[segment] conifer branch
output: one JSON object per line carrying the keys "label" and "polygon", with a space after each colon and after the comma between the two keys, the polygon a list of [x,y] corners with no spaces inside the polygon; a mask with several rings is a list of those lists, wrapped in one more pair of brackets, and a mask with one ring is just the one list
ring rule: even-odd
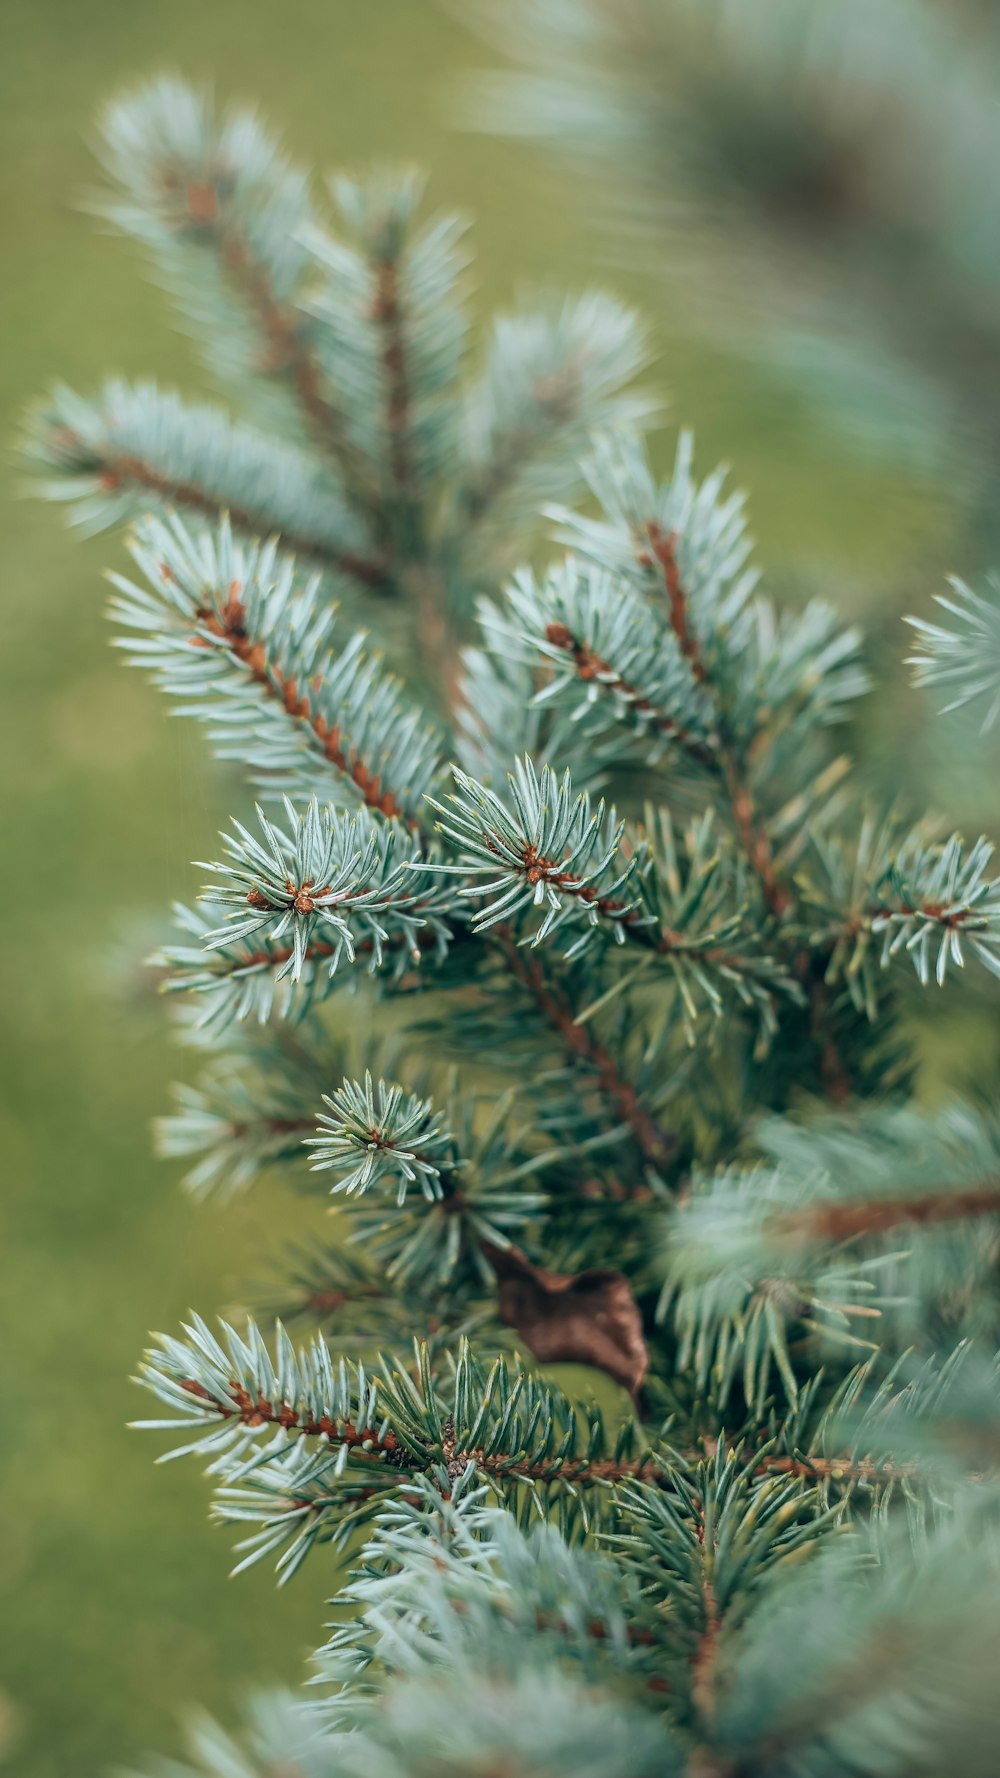
{"label": "conifer branch", "polygon": [[287,968],[297,981],[309,956],[309,941],[315,930],[332,935],[350,962],[355,958],[355,930],[373,945],[373,961],[379,966],[385,940],[399,935],[415,954],[417,931],[429,920],[444,941],[449,933],[442,919],[455,910],[454,896],[425,866],[400,857],[403,830],[390,822],[379,822],[364,809],[354,816],[338,815],[313,800],[301,817],[286,798],[287,833],[273,826],[258,808],[262,842],[234,820],[235,835],[224,835],[229,860],[206,867],[218,871],[223,880],[206,891],[205,900],[233,908],[224,926],[206,935],[206,945],[226,947],[265,933],[276,943],[291,932],[293,956]]}
{"label": "conifer branch", "polygon": [[221,757],[245,759],[265,788],[333,795],[350,804],[356,800],[419,831],[426,792],[441,777],[441,738],[435,726],[407,700],[399,683],[365,647],[362,632],[334,647],[333,616],[314,579],[303,582],[275,547],[235,543],[227,520],[214,537],[194,538],[176,517],[165,524],[149,520],[140,528],[131,553],[147,584],[143,587],[115,575],[112,615],[130,634],[121,640],[132,664],[153,672],[164,691],[183,700],[182,712],[205,720]]}
{"label": "conifer branch", "polygon": [[[288,391],[303,429],[332,460],[356,500],[364,494],[356,484],[356,465],[317,350],[317,323],[303,305],[303,290],[311,265],[303,239],[315,222],[307,175],[289,161],[252,112],[232,109],[218,117],[210,97],[174,81],[160,81],[109,107],[103,120],[103,159],[117,189],[99,206],[106,217],[145,247],[192,328],[205,335],[211,368],[241,380],[255,376]],[[217,327],[228,336],[224,345],[218,338]]]}
{"label": "conifer branch", "polygon": [[[189,1429],[197,1436],[170,1456],[203,1450],[211,1457],[210,1472],[234,1481],[251,1472],[267,1484],[264,1465],[272,1466],[274,1491],[283,1495],[297,1474],[320,1488],[325,1511],[337,1507],[337,1485],[347,1465],[388,1466],[414,1476],[444,1470],[454,1483],[471,1467],[493,1484],[547,1486],[555,1499],[576,1488],[613,1488],[642,1476],[656,1477],[670,1459],[641,1443],[637,1422],[627,1422],[611,1440],[599,1411],[592,1409],[584,1436],[576,1421],[572,1403],[550,1384],[531,1378],[499,1357],[487,1372],[463,1341],[452,1386],[446,1397],[431,1375],[427,1348],[418,1348],[416,1382],[407,1369],[384,1359],[378,1379],[343,1359],[335,1366],[324,1340],[316,1339],[298,1354],[279,1324],[273,1359],[252,1320],[244,1337],[223,1322],[221,1344],[196,1317],[181,1341],[161,1335],[159,1349],[148,1353],[140,1378],[179,1418],[138,1423],[147,1430]],[[296,1455],[302,1442],[322,1440],[319,1456]]]}
{"label": "conifer branch", "polygon": [[32,419],[25,447],[26,460],[46,478],[35,485],[42,497],[77,504],[78,521],[91,532],[146,515],[151,508],[174,509],[213,526],[227,514],[232,525],[252,540],[279,534],[286,548],[300,558],[371,592],[389,591],[388,565],[373,549],[368,533],[346,503],[343,488],[330,472],[296,449],[233,422],[218,408],[190,405],[150,383],[109,382],[94,403],[59,385]]}
{"label": "conifer branch", "polygon": [[[291,719],[304,721],[311,730],[325,758],[356,785],[364,803],[389,818],[403,815],[393,790],[383,787],[381,774],[372,771],[342,739],[338,724],[330,728],[323,717],[314,711],[308,688],[300,689],[296,680],[283,672],[279,663],[269,664],[264,643],[250,639],[246,626],[246,610],[240,595],[239,582],[230,582],[226,604],[219,613],[203,607],[196,614],[199,623],[216,636],[247,670],[252,680],[278,699]],[[416,826],[415,818],[409,817],[407,825]]]}
{"label": "conifer branch", "polygon": [[[500,873],[496,881],[481,888],[474,883],[458,892],[465,897],[495,897],[474,912],[473,921],[479,931],[506,919],[519,909],[545,905],[546,911],[531,941],[537,944],[563,923],[584,921],[592,931],[601,923],[622,943],[624,926],[642,921],[634,899],[623,899],[638,861],[621,857],[622,826],[602,802],[593,813],[586,794],[574,798],[568,771],[560,781],[547,765],[538,775],[530,758],[518,761],[509,780],[514,809],[513,815],[494,793],[455,768],[454,775],[458,790],[446,806],[429,798],[443,819],[438,824],[443,834],[461,848],[458,864],[444,867],[470,877]],[[586,943],[587,930],[574,948]]]}
{"label": "conifer branch", "polygon": [[[499,321],[481,374],[467,387],[464,225],[450,216],[417,221],[421,180],[404,169],[332,183],[344,229],[328,233],[299,174],[253,120],[167,82],[116,108],[106,128],[116,223],[144,244],[216,371],[256,407],[261,433],[146,387],[111,386],[94,406],[60,391],[35,432],[34,462],[91,529],[170,503],[183,510],[140,527],[136,581],[115,580],[123,647],[286,812],[233,830],[187,939],[160,958],[207,1014],[187,1039],[218,1052],[157,1133],[161,1151],[187,1158],[195,1191],[234,1190],[305,1150],[338,1199],[333,1242],[308,1241],[270,1299],[321,1331],[301,1346],[195,1320],[142,1367],[171,1431],[216,1480],[215,1516],[240,1527],[239,1568],[272,1555],[284,1580],[321,1544],[342,1556],[366,1538],[319,1666],[327,1696],[299,1778],[422,1778],[439,1767],[616,1778],[704,1778],[761,1778],[765,1771],[993,1772],[1000,1559],[1000,1123],[981,1109],[907,1103],[908,1031],[880,981],[907,954],[922,983],[973,956],[1000,976],[1000,892],[988,845],[844,818],[846,761],[823,738],[866,687],[855,631],[818,601],[788,613],[757,592],[741,500],[718,472],[697,484],[687,436],[662,487],[635,435],[596,433],[585,472],[599,511],[549,509],[575,554],[498,592],[495,576],[528,537],[537,503],[576,493],[583,438],[646,410],[625,387],[646,349],[632,315],[605,297]],[[474,601],[480,640],[466,652],[452,796],[442,792],[450,747],[356,633],[341,641],[329,602],[336,580],[409,603],[428,654]],[[920,676],[981,698],[996,613],[964,588],[948,607],[956,629],[920,624]],[[508,1329],[538,1365],[586,1364],[632,1396],[612,1421],[508,1356]],[[205,1778],[268,1778],[299,1746],[280,1722],[277,1742],[202,1741]],[[422,986],[438,991],[400,1040],[421,1071],[401,1070],[383,1038]],[[323,1003],[366,968],[380,978],[347,1006]],[[664,763],[683,826],[652,800]],[[373,1374],[357,1356],[410,1339]],[[600,797],[607,782],[632,800],[624,821]],[[446,1050],[459,1060],[442,1099],[435,1075]],[[304,580],[288,555],[293,542],[319,572]],[[247,1014],[271,1030],[228,1033]]]}
{"label": "conifer branch", "polygon": [[[429,1255],[447,1229],[435,1280],[460,1289],[468,1272],[481,1287],[496,1288],[499,1320],[514,1329],[539,1362],[577,1362],[605,1371],[635,1396],[649,1366],[641,1319],[627,1276],[604,1266],[569,1275],[537,1266],[514,1240],[548,1204],[533,1181],[565,1156],[554,1150],[525,1154],[506,1134],[512,1101],[502,1102],[484,1133],[478,1133],[468,1111],[460,1140],[428,1101],[381,1080],[376,1091],[369,1073],[363,1083],[346,1080],[335,1096],[324,1095],[328,1111],[320,1116],[318,1134],[306,1143],[315,1152],[314,1168],[340,1175],[332,1190],[360,1200],[382,1185],[395,1186],[397,1212],[407,1207],[409,1188],[415,1185],[425,1202],[387,1227],[381,1205],[354,1213],[354,1240],[367,1242],[393,1283],[408,1282],[414,1270],[426,1284]],[[435,1241],[434,1222],[443,1225]]]}
{"label": "conifer branch", "polygon": [[337,177],[329,183],[344,226],[336,235],[315,224],[302,234],[316,277],[307,305],[321,332],[323,363],[328,366],[349,445],[369,488],[378,530],[402,579],[427,551],[424,498],[445,469],[451,469],[457,450],[457,385],[463,369],[467,334],[465,222],[457,216],[435,216],[422,223],[417,217],[425,181],[412,167],[381,167],[362,178]]}
{"label": "conifer branch", "polygon": [[914,668],[913,682],[918,686],[947,686],[950,701],[941,709],[944,715],[983,699],[989,699],[980,732],[986,735],[993,727],[1000,712],[1000,585],[996,575],[988,576],[990,597],[985,598],[959,579],[950,578],[951,596],[935,595],[936,603],[950,616],[950,625],[935,624],[910,615],[905,620],[916,633],[917,653],[908,657],[906,664]]}
{"label": "conifer branch", "polygon": [[288,383],[299,405],[305,422],[320,445],[331,452],[341,471],[350,467],[336,409],[324,396],[322,373],[308,339],[305,318],[292,305],[277,298],[268,263],[254,252],[254,245],[231,206],[232,170],[211,163],[197,170],[198,177],[185,184],[181,169],[170,168],[164,172],[162,187],[167,201],[177,208],[170,224],[193,239],[194,244],[217,254],[223,272],[258,324],[264,344],[260,367],[265,374]]}
{"label": "conifer branch", "polygon": [[899,957],[909,957],[921,984],[944,985],[950,966],[965,967],[966,947],[991,975],[1000,974],[1000,881],[988,875],[994,848],[984,837],[968,846],[957,832],[944,841],[932,840],[922,823],[905,832],[892,817],[880,823],[868,815],[853,845],[838,836],[816,836],[814,843],[822,875],[809,897],[818,917],[812,943],[829,951],[828,982],[844,980],[856,1005],[874,1018],[877,1001],[877,976]]}
{"label": "conifer branch", "polygon": [[296,925],[290,938],[276,939],[266,933],[238,938],[197,911],[179,905],[174,908],[179,927],[194,938],[195,943],[167,943],[152,956],[152,963],[166,972],[162,988],[169,994],[192,994],[204,998],[205,1008],[199,1024],[219,1035],[233,1023],[252,1017],[263,1024],[275,1017],[297,1021],[337,990],[339,973],[347,963],[365,960],[371,974],[387,965],[397,983],[426,958],[441,962],[448,951],[452,928],[439,921],[432,904],[408,901],[403,924],[352,938],[350,952],[339,930],[327,939],[313,925],[308,932]]}
{"label": "conifer branch", "polygon": [[587,430],[640,422],[651,412],[647,396],[621,390],[643,365],[649,353],[645,334],[633,313],[602,293],[594,292],[551,311],[500,317],[495,324],[484,371],[470,391],[466,406],[466,462],[455,500],[457,534],[479,529],[488,521],[495,524],[521,499],[539,506],[547,499],[562,497],[571,464],[586,446]]}
{"label": "conifer branch", "polygon": [[573,633],[564,622],[550,621],[544,631],[545,640],[554,648],[569,655],[581,682],[587,684],[598,682],[624,701],[640,720],[669,741],[677,744],[685,754],[698,764],[713,769],[717,766],[716,752],[711,745],[690,732],[674,717],[657,709],[652,700],[620,674],[611,662],[602,658],[589,644]]}

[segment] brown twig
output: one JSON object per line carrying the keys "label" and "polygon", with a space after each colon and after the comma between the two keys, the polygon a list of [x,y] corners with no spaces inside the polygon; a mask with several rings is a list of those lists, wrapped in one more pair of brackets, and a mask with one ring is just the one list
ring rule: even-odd
{"label": "brown twig", "polygon": [[372,314],[383,335],[382,360],[386,392],[386,422],[389,438],[390,467],[397,492],[408,498],[413,495],[413,466],[410,459],[408,435],[410,420],[410,399],[399,287],[398,264],[394,258],[385,258],[378,263],[376,295]]}
{"label": "brown twig", "polygon": [[286,1401],[273,1402],[262,1394],[253,1396],[235,1380],[229,1384],[228,1399],[219,1399],[195,1379],[185,1379],[180,1386],[190,1395],[212,1407],[223,1420],[237,1419],[251,1429],[270,1424],[305,1437],[323,1436],[331,1443],[362,1451],[373,1446],[380,1452],[394,1452],[399,1443],[392,1432],[380,1433],[378,1428],[358,1428],[351,1422],[324,1415],[316,1417],[311,1411],[303,1414]]}
{"label": "brown twig", "polygon": [[[294,945],[268,945],[239,957],[227,957],[218,953],[207,953],[203,967],[210,970],[214,961],[217,979],[235,978],[259,969],[281,968],[294,954]],[[341,947],[335,942],[327,942],[313,936],[307,948],[306,961],[321,962],[335,955]],[[417,946],[433,947],[437,942],[433,934],[425,933],[418,929],[413,939]],[[409,943],[400,935],[391,934],[381,942],[383,950]],[[355,944],[355,955],[369,955],[374,950],[374,941],[369,939]],[[187,989],[188,983],[182,978],[168,978],[168,985]]]}
{"label": "brown twig", "polygon": [[912,903],[904,902],[898,907],[877,903],[854,911],[844,925],[840,933],[841,937],[851,938],[872,927],[875,921],[920,918],[935,922],[951,931],[970,925],[975,929],[988,926],[988,920],[973,908],[950,908],[938,902]]}
{"label": "brown twig", "polygon": [[[747,856],[759,880],[766,905],[779,923],[795,910],[796,898],[791,884],[777,871],[769,836],[756,811],[748,777],[735,750],[721,737],[715,752],[734,820]],[[676,533],[665,534],[656,523],[647,527],[649,550],[640,553],[640,561],[650,566],[655,559],[662,572],[672,630],[697,682],[706,682],[707,670],[689,622],[688,603],[678,564]],[[824,982],[816,980],[810,992],[810,1009],[813,1031],[820,1044],[820,1076],[824,1089],[833,1102],[842,1104],[850,1097],[851,1081],[829,1020],[829,999]],[[799,951],[792,964],[797,980],[804,985],[811,967],[808,953]]]}
{"label": "brown twig", "polygon": [[[777,919],[781,919],[790,911],[794,899],[789,887],[776,873],[769,837],[763,825],[758,820],[746,774],[733,748],[721,740],[713,754],[713,760],[721,770],[735,822],[748,857],[759,878],[767,905]],[[649,550],[640,556],[641,561],[657,563],[661,571],[668,602],[669,620],[683,657],[687,660],[694,678],[700,683],[706,683],[708,673],[697,639],[690,625],[687,594],[682,582],[677,554],[677,533],[664,533],[660,526],[654,523],[647,527]]]}
{"label": "brown twig", "polygon": [[935,1224],[1000,1213],[1000,1182],[989,1182],[958,1190],[928,1191],[909,1196],[842,1203],[818,1204],[801,1211],[790,1212],[769,1219],[768,1228],[780,1240],[794,1242],[828,1241],[835,1242],[847,1241],[861,1235],[875,1234],[906,1224]]}
{"label": "brown twig", "polygon": [[513,974],[529,992],[546,1021],[559,1036],[572,1059],[591,1069],[599,1088],[611,1102],[614,1116],[627,1123],[638,1146],[645,1157],[658,1167],[668,1164],[677,1152],[677,1138],[665,1130],[642,1108],[636,1088],[624,1077],[611,1053],[595,1039],[589,1027],[578,1024],[564,993],[535,953],[529,956],[516,942],[509,928],[502,926],[494,929],[494,936]]}
{"label": "brown twig", "polygon": [[[251,1430],[270,1425],[302,1437],[322,1437],[334,1446],[346,1444],[352,1452],[376,1461],[384,1455],[403,1471],[418,1472],[426,1467],[388,1430],[381,1434],[377,1427],[357,1427],[353,1422],[299,1410],[289,1402],[253,1395],[234,1378],[225,1398],[215,1396],[195,1378],[181,1381],[182,1390],[214,1410],[222,1421],[237,1419]],[[537,1460],[457,1445],[446,1429],[444,1452],[450,1470],[459,1475],[471,1461],[482,1473],[503,1480],[544,1484],[564,1481],[586,1485],[615,1485],[635,1479],[668,1485],[671,1472],[663,1457],[649,1449],[630,1459],[544,1458]],[[754,1467],[755,1475],[785,1475],[806,1480],[831,1480],[844,1483],[890,1481],[917,1474],[916,1463],[897,1464],[843,1456],[767,1454]],[[706,1634],[713,1635],[719,1630],[718,1610],[706,1575]],[[714,1455],[715,1440],[706,1440],[704,1446],[682,1453],[681,1462],[696,1463]],[[703,1523],[698,1542],[704,1547]]]}
{"label": "brown twig", "polygon": [[770,840],[765,828],[758,819],[748,781],[734,752],[729,746],[721,746],[720,751],[721,765],[732,812],[747,856],[759,879],[766,904],[776,919],[781,920],[793,909],[795,897],[789,884],[779,876],[775,866]]}
{"label": "brown twig", "polygon": [[521,850],[521,865],[525,879],[533,887],[543,880],[561,892],[593,906],[605,917],[619,917],[627,924],[638,923],[638,911],[612,897],[602,897],[595,887],[564,868],[560,861],[541,854],[534,844],[528,843]]}
{"label": "brown twig", "polygon": [[[693,676],[701,683],[706,679],[706,670],[697,641],[689,625],[687,596],[682,583],[677,555],[677,532],[665,533],[657,523],[650,523],[647,528],[649,547],[652,557],[660,567],[668,600],[669,619],[683,656],[688,660]],[[639,559],[644,562],[649,559],[644,551]]]}

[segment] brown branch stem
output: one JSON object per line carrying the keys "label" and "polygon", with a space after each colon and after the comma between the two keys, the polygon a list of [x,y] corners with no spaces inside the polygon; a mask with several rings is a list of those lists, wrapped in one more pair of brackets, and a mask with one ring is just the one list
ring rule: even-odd
{"label": "brown branch stem", "polygon": [[[219,980],[240,976],[258,969],[279,968],[294,955],[294,946],[290,944],[264,947],[243,957],[233,958],[217,953],[207,953],[203,967],[209,969],[213,962],[217,965],[215,972]],[[306,960],[311,962],[322,961],[335,955],[340,947],[335,943],[313,938],[308,945]],[[417,945],[432,946],[437,942],[432,934],[425,934],[418,930],[414,938]],[[355,955],[369,954],[374,949],[374,940],[365,940],[355,945]],[[383,942],[383,950],[404,942],[400,936],[390,934]],[[186,987],[187,983],[180,979],[177,986]]]}
{"label": "brown branch stem", "polygon": [[588,1027],[577,1023],[571,1006],[538,957],[518,946],[508,927],[495,928],[495,937],[512,973],[530,993],[546,1021],[559,1036],[573,1061],[582,1063],[593,1072],[598,1086],[611,1102],[615,1116],[627,1123],[638,1146],[645,1157],[659,1168],[668,1164],[677,1152],[677,1139],[643,1109],[635,1088],[622,1074],[612,1054],[597,1041]]}
{"label": "brown branch stem", "polygon": [[990,1181],[960,1190],[932,1190],[908,1196],[834,1204],[818,1204],[808,1209],[769,1219],[769,1226],[779,1239],[794,1242],[828,1241],[840,1242],[889,1230],[904,1224],[936,1224],[1000,1213],[1000,1182]]}
{"label": "brown branch stem", "polygon": [[362,1450],[375,1446],[378,1451],[393,1452],[398,1448],[398,1440],[390,1431],[380,1435],[377,1428],[359,1428],[349,1421],[341,1421],[326,1415],[316,1416],[310,1411],[303,1413],[284,1401],[273,1402],[261,1393],[255,1397],[235,1380],[230,1383],[227,1400],[216,1397],[195,1379],[185,1379],[180,1386],[189,1394],[214,1408],[222,1420],[237,1419],[249,1429],[272,1425],[305,1437],[326,1437],[331,1444],[346,1445],[351,1449]]}
{"label": "brown branch stem", "polygon": [[[734,819],[748,857],[760,880],[766,903],[776,918],[783,919],[795,902],[791,889],[776,873],[769,837],[757,815],[747,777],[735,750],[720,739],[714,758],[725,785]],[[660,568],[667,596],[669,620],[681,651],[698,683],[705,683],[709,675],[689,619],[689,604],[679,569],[676,532],[666,533],[653,522],[647,527],[648,551],[644,551],[641,560],[656,562]]]}
{"label": "brown branch stem", "polygon": [[382,361],[386,393],[386,423],[388,432],[390,467],[397,492],[411,500],[413,495],[413,468],[409,450],[410,398],[403,327],[403,315],[399,292],[399,268],[395,259],[385,258],[378,264],[376,297],[373,309],[373,319],[383,332]]}
{"label": "brown branch stem", "polygon": [[[351,1451],[375,1460],[385,1454],[403,1471],[418,1473],[433,1464],[420,1462],[389,1429],[380,1435],[377,1427],[357,1427],[353,1422],[298,1409],[289,1402],[252,1394],[234,1379],[224,1399],[214,1395],[194,1378],[180,1383],[185,1392],[215,1411],[222,1421],[235,1420],[252,1430],[271,1425],[301,1437],[325,1438],[333,1447],[346,1444]],[[588,1485],[614,1485],[634,1479],[667,1485],[671,1476],[667,1462],[652,1450],[624,1459],[544,1458],[533,1461],[513,1455],[460,1446],[446,1437],[442,1452],[450,1470],[459,1475],[470,1462],[485,1475],[514,1482],[552,1483],[566,1481]],[[754,1468],[757,1475],[785,1475],[809,1479],[830,1479],[838,1482],[892,1480],[916,1474],[916,1464],[877,1463],[869,1458],[782,1455],[766,1454]],[[684,1452],[682,1460],[695,1463],[714,1453],[714,1440],[707,1440],[704,1447]],[[706,1592],[706,1628],[719,1630],[718,1610]],[[704,1542],[703,1528],[698,1541]]]}

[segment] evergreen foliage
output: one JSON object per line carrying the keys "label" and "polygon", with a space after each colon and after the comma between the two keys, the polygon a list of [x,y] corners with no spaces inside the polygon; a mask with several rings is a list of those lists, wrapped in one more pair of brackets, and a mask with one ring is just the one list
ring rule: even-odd
{"label": "evergreen foliage", "polygon": [[[334,1199],[330,1243],[294,1253],[266,1293],[274,1339],[255,1320],[161,1336],[140,1369],[176,1455],[198,1456],[213,1482],[215,1516],[238,1529],[238,1568],[267,1558],[286,1580],[308,1559],[349,1565],[309,1695],[260,1702],[243,1741],[200,1726],[189,1769],[213,1778],[324,1773],[727,1778],[918,1778],[951,1764],[970,1778],[995,1770],[1000,1505],[997,1374],[1000,1129],[992,1113],[962,1102],[931,1110],[912,1099],[912,1033],[973,960],[1000,974],[1000,893],[989,848],[869,807],[833,734],[867,686],[859,636],[824,605],[782,611],[758,589],[741,501],[716,473],[697,483],[689,437],[659,487],[634,424],[647,405],[626,386],[642,360],[641,329],[602,295],[498,322],[482,370],[471,371],[464,235],[453,219],[416,222],[420,183],[409,171],[334,183],[342,234],[332,233],[299,174],[255,119],[169,81],[126,99],[104,120],[110,218],[136,238],[247,420],[120,386],[92,403],[59,391],[36,419],[29,454],[86,525],[133,518],[134,581],[116,575],[112,612],[123,648],[266,799],[255,829],[236,819],[211,885],[157,960],[205,1071],[158,1127],[160,1150],[188,1161],[194,1192],[262,1189],[277,1168]],[[965,642],[920,621],[924,677],[997,698]],[[361,598],[398,668],[415,633],[436,679],[432,713],[352,625]],[[548,568],[505,574],[543,503],[568,553]],[[597,1389],[556,1386],[544,1366],[589,1366]],[[972,631],[984,618],[971,594],[953,613]],[[552,504],[586,488],[588,515]]]}

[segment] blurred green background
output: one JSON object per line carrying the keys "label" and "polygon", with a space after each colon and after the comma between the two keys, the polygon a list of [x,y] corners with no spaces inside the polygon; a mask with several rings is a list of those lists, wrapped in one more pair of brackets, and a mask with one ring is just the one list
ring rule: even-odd
{"label": "blurred green background", "polygon": [[[155,936],[169,899],[198,883],[187,860],[210,853],[230,792],[198,741],[108,649],[101,570],[120,557],[115,540],[74,541],[57,511],[19,498],[16,465],[3,485],[2,830],[6,864],[2,972],[2,1211],[6,1381],[0,1413],[0,1765],[27,1778],[100,1772],[177,1745],[179,1708],[194,1702],[223,1712],[253,1682],[297,1678],[333,1585],[318,1561],[281,1594],[264,1568],[230,1585],[228,1536],[207,1526],[205,1488],[194,1469],[153,1467],[151,1443],[124,1430],[142,1404],[127,1379],[151,1327],[172,1327],[189,1304],[211,1312],[267,1269],[282,1201],[264,1192],[233,1207],[195,1207],[178,1191],[176,1171],[150,1160],[148,1123],[186,1059],[169,1048],[156,1005],[133,962]],[[257,98],[297,152],[325,167],[383,156],[417,158],[432,170],[432,199],[474,212],[482,313],[525,284],[611,281],[649,309],[660,353],[656,374],[678,419],[697,425],[702,468],[725,455],[751,493],[756,535],[782,589],[823,590],[866,621],[892,685],[867,720],[872,753],[889,775],[905,753],[915,783],[954,812],[981,802],[981,780],[960,773],[904,685],[899,610],[923,607],[946,566],[971,572],[959,519],[939,492],[849,458],[807,431],[795,402],[678,334],[648,286],[601,266],[601,249],[541,163],[527,151],[454,133],[448,120],[449,82],[485,57],[457,23],[419,0],[171,0],[7,0],[0,77],[3,158],[0,395],[5,439],[13,441],[23,405],[54,375],[88,389],[111,370],[197,387],[193,363],[126,243],[101,237],[76,204],[91,175],[86,139],[97,106],[123,83],[165,68],[214,79],[220,91]]]}

